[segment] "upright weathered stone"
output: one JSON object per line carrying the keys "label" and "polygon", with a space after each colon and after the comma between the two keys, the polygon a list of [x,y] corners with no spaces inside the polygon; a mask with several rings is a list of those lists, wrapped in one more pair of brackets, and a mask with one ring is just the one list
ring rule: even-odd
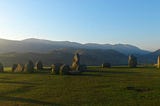
{"label": "upright weathered stone", "polygon": [[60,68],[59,74],[62,75],[68,75],[70,70],[70,67],[69,66],[64,64],[64,66],[63,64]]}
{"label": "upright weathered stone", "polygon": [[102,66],[102,68],[111,68],[111,64],[109,63],[103,63]]}
{"label": "upright weathered stone", "polygon": [[37,61],[35,65],[37,71],[38,70],[43,70],[43,63],[41,61]]}
{"label": "upright weathered stone", "polygon": [[51,73],[54,74],[59,74],[60,67],[63,65],[61,63],[57,63],[52,65],[51,66]]}
{"label": "upright weathered stone", "polygon": [[132,68],[133,68],[137,67],[137,58],[135,56],[131,55],[130,55],[128,59],[128,66]]}
{"label": "upright weathered stone", "polygon": [[160,68],[160,56],[158,56],[157,63],[157,68]]}
{"label": "upright weathered stone", "polygon": [[17,67],[18,64],[13,64],[12,67],[12,72],[14,72]]}
{"label": "upright weathered stone", "polygon": [[29,72],[30,73],[34,72],[34,65],[32,61],[30,59],[26,65],[25,63],[24,72]]}
{"label": "upright weathered stone", "polygon": [[78,53],[76,53],[73,59],[72,66],[71,65],[72,70],[78,71],[78,67],[80,66],[80,57]]}
{"label": "upright weathered stone", "polygon": [[24,65],[18,64],[17,65],[17,66],[15,70],[13,71],[16,72],[23,72],[24,70]]}
{"label": "upright weathered stone", "polygon": [[4,72],[4,68],[2,63],[0,63],[0,72]]}

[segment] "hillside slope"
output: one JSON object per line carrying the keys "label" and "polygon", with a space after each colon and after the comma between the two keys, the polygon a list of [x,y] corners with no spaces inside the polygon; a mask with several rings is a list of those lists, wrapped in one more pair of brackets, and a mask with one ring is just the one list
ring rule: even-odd
{"label": "hillside slope", "polygon": [[14,41],[10,40],[0,39],[0,53],[16,52],[19,53],[33,52],[38,53],[47,53],[53,50],[57,50],[66,48],[83,49],[98,49],[107,50],[112,49],[127,55],[130,54],[138,54],[142,55],[150,53],[148,52],[150,51],[143,50],[139,48],[132,45],[126,44],[117,44],[113,45],[107,44],[98,44],[94,43],[82,44],[76,42],[62,41],[52,41],[40,39],[36,39],[30,38],[32,39],[27,39],[20,41]]}
{"label": "hillside slope", "polygon": [[81,64],[92,65],[100,65],[104,62],[108,62],[112,64],[112,65],[116,65],[127,64],[127,56],[126,56],[123,54],[113,50],[97,50],[79,49],[80,50],[72,49],[62,49],[60,50],[55,50],[49,53],[9,53],[1,54],[0,57],[0,61],[6,66],[12,66],[12,64],[17,63],[21,63],[25,64],[28,60],[33,60],[35,63],[38,60],[42,60],[45,65],[49,66],[54,63],[63,63],[71,65],[70,64],[72,63],[72,59],[74,55],[74,53],[78,52],[80,54],[81,58],[80,60]]}

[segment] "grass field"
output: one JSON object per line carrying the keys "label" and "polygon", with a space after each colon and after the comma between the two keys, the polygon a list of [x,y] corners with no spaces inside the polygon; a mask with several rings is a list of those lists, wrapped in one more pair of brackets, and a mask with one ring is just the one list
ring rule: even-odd
{"label": "grass field", "polygon": [[41,105],[50,106],[69,105],[75,106],[79,105],[88,106],[92,106],[96,105],[97,106],[101,105],[108,106],[159,106],[160,102],[160,70],[155,68],[135,68],[117,67],[109,69],[102,69],[98,67],[88,67],[89,71],[85,72],[81,75],[67,75],[63,76],[55,75],[50,75],[49,73],[45,72],[29,74],[23,73],[9,73],[10,68],[5,68],[6,72],[4,73],[0,73],[0,106],[19,106],[23,105],[28,106],[37,106]]}

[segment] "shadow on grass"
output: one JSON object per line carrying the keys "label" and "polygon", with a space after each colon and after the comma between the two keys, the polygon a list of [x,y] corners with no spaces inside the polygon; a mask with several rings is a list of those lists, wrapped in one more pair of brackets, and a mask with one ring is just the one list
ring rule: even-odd
{"label": "shadow on grass", "polygon": [[130,75],[135,74],[139,74],[139,72],[129,71],[103,71],[91,70],[87,70],[87,71],[77,74],[71,74],[66,76],[76,76],[74,77],[79,76],[77,77],[81,76],[79,77],[88,76],[94,76],[92,77],[99,76],[103,76],[111,74],[112,75],[113,74],[117,75],[115,74],[121,74],[121,75],[125,74]]}
{"label": "shadow on grass", "polygon": [[0,81],[0,83],[4,83],[13,84],[17,84],[30,85],[38,85],[35,83],[27,82],[23,82],[11,81]]}
{"label": "shadow on grass", "polygon": [[0,78],[0,80],[10,80],[10,78]]}
{"label": "shadow on grass", "polygon": [[101,74],[94,74],[85,73],[81,74],[77,74],[73,75],[74,74],[68,76],[76,76],[74,77],[79,76],[83,76],[81,77],[86,76],[104,76]]}
{"label": "shadow on grass", "polygon": [[152,91],[152,89],[143,87],[140,88],[138,87],[129,86],[125,88],[128,90],[132,90],[133,91],[140,92],[140,93]]}
{"label": "shadow on grass", "polygon": [[104,73],[108,74],[106,73],[111,74],[136,74],[140,72],[135,72],[127,71],[129,72],[123,71],[98,71],[92,70],[88,70],[85,72],[91,72],[100,73]]}
{"label": "shadow on grass", "polygon": [[9,92],[4,92],[0,93],[0,96],[4,96],[8,94],[12,94],[23,93],[27,92],[33,89],[34,86],[24,86],[15,90],[7,91]]}
{"label": "shadow on grass", "polygon": [[41,105],[54,106],[59,106],[61,105],[49,102],[42,101],[28,98],[14,97],[10,97],[5,95],[12,94],[23,93],[27,92],[34,89],[32,88],[35,86],[24,86],[20,88],[18,88],[18,89],[6,92],[0,93],[0,101],[10,101],[19,102],[32,103],[37,105]]}
{"label": "shadow on grass", "polygon": [[53,103],[49,102],[41,101],[33,99],[27,98],[14,97],[2,96],[0,97],[0,101],[10,101],[19,102],[32,103],[38,105],[42,105],[55,106],[60,106],[60,104]]}

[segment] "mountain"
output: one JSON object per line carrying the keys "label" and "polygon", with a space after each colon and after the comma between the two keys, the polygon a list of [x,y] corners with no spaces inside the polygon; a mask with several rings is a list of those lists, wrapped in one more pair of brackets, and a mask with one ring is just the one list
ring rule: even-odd
{"label": "mountain", "polygon": [[46,53],[51,51],[56,50],[67,48],[80,49],[98,49],[107,50],[111,49],[127,55],[130,54],[137,54],[142,55],[150,53],[149,51],[143,50],[137,47],[127,44],[117,44],[113,45],[107,44],[100,44],[92,43],[82,44],[74,42],[64,41],[54,41],[39,39],[29,38],[31,39],[27,39],[20,41],[14,41],[10,40],[0,39],[0,53],[16,52],[19,53],[31,52],[40,53]]}
{"label": "mountain", "polygon": [[151,53],[137,57],[139,58],[139,63],[148,64],[156,64],[157,62],[157,58],[160,54],[160,49],[158,50],[157,50]]}
{"label": "mountain", "polygon": [[44,66],[49,66],[54,63],[63,63],[71,65],[75,52],[77,52],[79,53],[81,58],[80,57],[80,61],[82,64],[91,65],[100,65],[105,62],[108,62],[112,64],[113,65],[122,65],[127,64],[127,59],[129,58],[125,55],[114,50],[110,50],[88,49],[60,49],[58,50],[53,50],[52,52],[46,53],[12,53],[8,53],[0,54],[0,62],[1,62],[6,66],[12,66],[12,64],[19,63],[24,64],[29,60],[33,60],[31,61],[35,62],[39,60],[40,60],[46,65]]}
{"label": "mountain", "polygon": [[91,48],[94,49],[95,48],[100,49],[104,49],[104,50],[108,49],[112,49],[127,55],[131,54],[135,54],[142,55],[150,53],[149,51],[143,50],[135,46],[127,44],[117,44],[113,45],[107,44],[97,44],[89,43],[84,45],[89,49]]}

